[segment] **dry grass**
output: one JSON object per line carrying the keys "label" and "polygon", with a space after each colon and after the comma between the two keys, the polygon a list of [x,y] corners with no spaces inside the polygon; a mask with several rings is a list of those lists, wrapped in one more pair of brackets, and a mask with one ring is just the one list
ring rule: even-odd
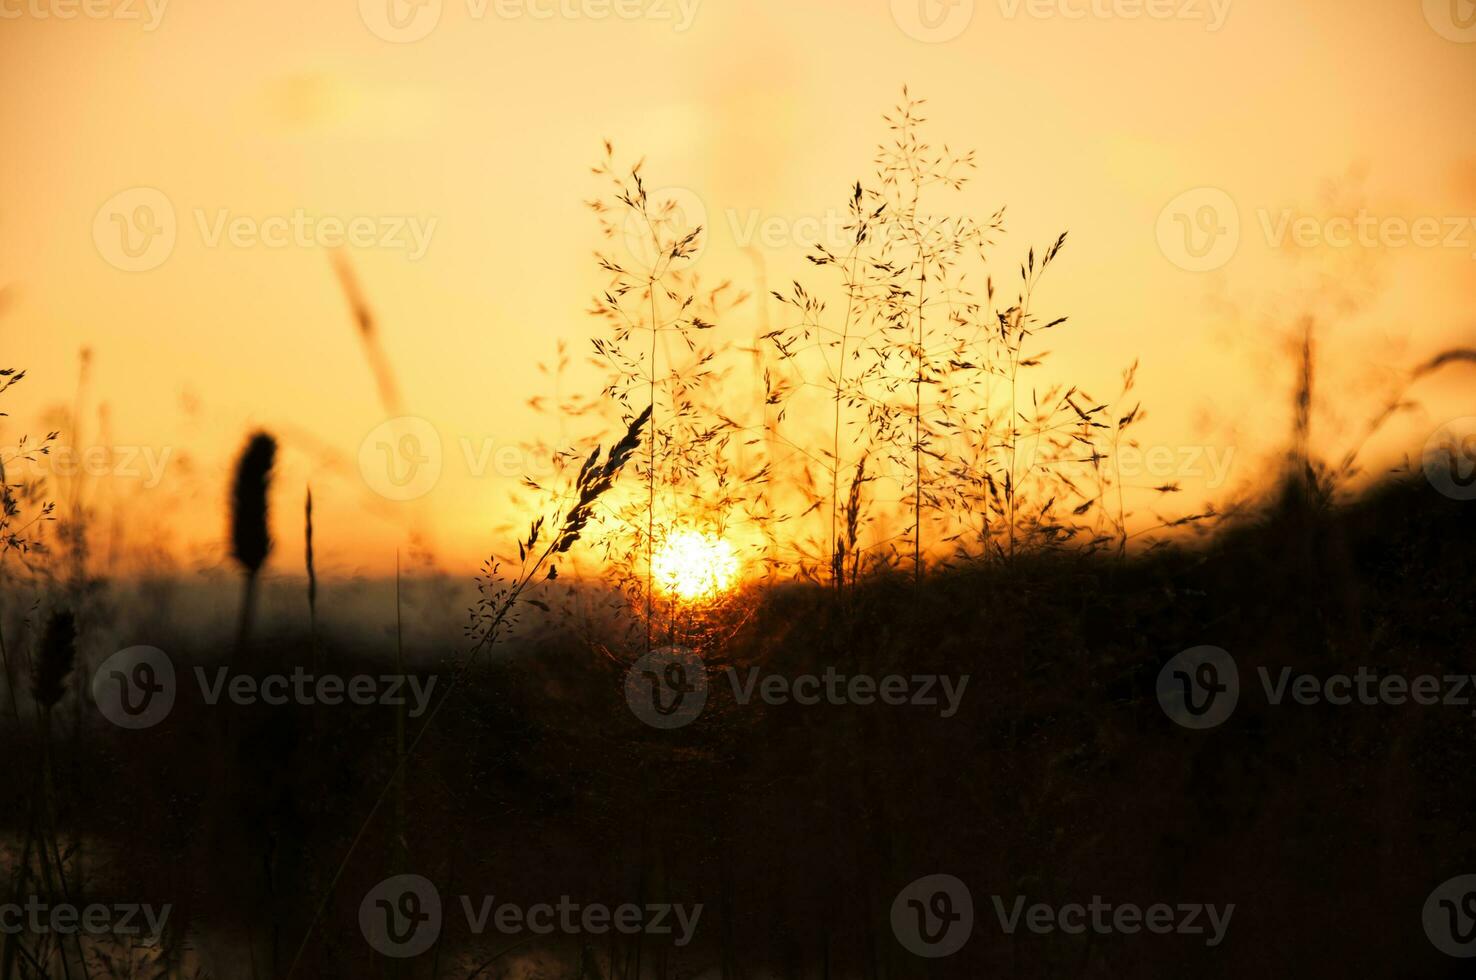
{"label": "dry grass", "polygon": [[[1115,873],[1102,840],[1063,844],[1053,813],[1082,826],[1125,777],[1111,760],[1131,745],[1153,760],[1132,788],[1180,810],[1195,786],[1157,736],[1143,740],[1143,688],[1162,646],[1198,641],[1213,590],[1246,646],[1267,636],[1294,653],[1308,638],[1308,623],[1265,596],[1301,596],[1317,614],[1316,655],[1357,649],[1358,596],[1366,591],[1378,630],[1420,632],[1393,586],[1410,580],[1414,560],[1386,524],[1398,524],[1448,570],[1457,558],[1440,537],[1450,512],[1399,497],[1337,509],[1362,443],[1333,468],[1313,454],[1317,349],[1312,321],[1302,331],[1287,470],[1266,495],[1272,503],[1198,553],[1163,549],[1156,531],[1217,520],[1214,510],[1135,518],[1130,491],[1173,501],[1179,486],[1130,487],[1118,463],[1141,429],[1135,361],[1107,401],[1050,374],[1046,344],[1068,333],[1067,318],[1048,312],[1047,273],[1066,262],[1066,234],[1025,253],[1007,291],[992,274],[1005,231],[1003,210],[979,222],[947,210],[975,168],[974,155],[934,147],[921,101],[905,93],[888,115],[872,178],[848,187],[846,249],[817,245],[808,258],[819,280],[760,295],[758,342],[740,350],[717,329],[751,298],[727,281],[708,289],[689,267],[705,236],[649,191],[644,166],[616,167],[612,146],[595,170],[605,193],[591,205],[606,241],[591,354],[604,379],[597,398],[566,390],[567,350],[558,349],[551,411],[588,426],[556,451],[556,478],[527,484],[539,508],[515,548],[486,561],[449,685],[416,731],[399,712],[387,747],[383,719],[367,715],[343,728],[305,712],[214,729],[191,716],[150,744],[242,777],[240,791],[179,795],[130,759],[117,776],[106,768],[113,748],[82,739],[86,650],[107,586],[89,575],[84,509],[74,491],[66,518],[71,576],[47,568],[47,487],[7,480],[5,465],[47,454],[58,433],[0,455],[0,644],[11,727],[36,749],[5,829],[24,828],[5,894],[85,895],[94,886],[78,826],[103,825],[134,882],[156,873],[168,846],[131,836],[128,815],[91,813],[102,786],[180,831],[197,857],[220,852],[254,907],[241,917],[270,934],[260,973],[279,974],[285,942],[298,944],[289,972],[338,964],[328,922],[361,877],[384,867],[351,859],[370,840],[398,871],[415,859],[457,867],[475,827],[520,886],[543,881],[509,824],[522,815],[555,829],[571,865],[654,895],[693,883],[720,896],[714,956],[726,975],[903,976],[874,911],[904,867],[938,857],[936,826],[963,799],[989,819],[964,831],[960,851],[1024,874],[1018,853],[1045,854],[1063,881],[1079,866]],[[747,718],[719,702],[708,728],[675,745],[651,742],[609,695],[634,655],[668,643],[694,647],[712,663],[988,671],[1009,694],[1003,711],[950,730],[847,713],[831,728],[777,710]],[[237,649],[246,648],[272,543],[269,503],[277,440],[257,432],[240,455],[230,493],[230,551],[244,578]],[[0,978],[185,976],[178,934],[150,953],[6,936]],[[652,558],[666,536],[692,528],[733,542],[753,572],[747,587],[707,603],[682,603],[655,587]],[[577,951],[578,974],[620,980],[685,975],[669,951],[619,941]],[[372,312],[344,257],[336,266],[386,413],[403,408]],[[358,663],[320,623],[312,490],[304,501],[309,661],[324,647]],[[10,568],[39,570],[20,645],[6,645]],[[770,940],[787,926],[748,914],[780,880],[779,910],[814,925],[803,950]],[[544,626],[526,642],[547,656],[514,663],[485,656],[528,616]],[[602,605],[597,584],[558,593],[581,554],[616,601]],[[1476,355],[1452,349],[1411,371],[1409,384]],[[397,558],[394,647],[398,671],[407,665]],[[1178,845],[1152,836],[1137,842],[1165,863],[1186,860]],[[772,878],[746,865],[744,847],[782,858]],[[1009,791],[956,770],[969,752]],[[1228,850],[1204,859],[1210,874],[1228,876],[1238,858]],[[1106,818],[1122,836],[1142,828],[1127,806]],[[556,603],[582,604],[579,621],[557,629]],[[1040,678],[1052,672],[1092,678],[1069,690]],[[1402,389],[1368,430],[1410,405]],[[264,656],[300,657],[289,636]],[[1041,971],[1061,975],[1068,956],[1051,953]],[[390,793],[396,801],[386,829],[374,819]],[[813,845],[839,835],[841,860]],[[0,395],[25,376],[0,369]],[[493,744],[494,762],[466,749]],[[1112,965],[1143,965],[1111,950]]]}

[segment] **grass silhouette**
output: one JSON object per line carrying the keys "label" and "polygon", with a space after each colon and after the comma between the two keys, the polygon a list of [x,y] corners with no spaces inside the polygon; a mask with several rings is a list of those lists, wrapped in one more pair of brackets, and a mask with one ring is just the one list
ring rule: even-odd
{"label": "grass silhouette", "polygon": [[[1410,466],[1354,493],[1362,447],[1433,373],[1476,364],[1476,351],[1455,348],[1425,360],[1337,462],[1316,456],[1317,324],[1302,324],[1285,459],[1253,499],[1136,519],[1121,461],[1142,430],[1135,361],[1109,401],[1049,376],[1043,344],[1070,329],[1047,305],[1044,285],[1068,259],[1066,234],[1025,250],[1013,288],[998,289],[990,270],[1005,233],[1002,210],[981,221],[929,209],[964,186],[975,156],[933,148],[922,102],[903,90],[869,180],[848,185],[845,250],[818,243],[808,257],[818,280],[765,294],[754,346],[726,344],[722,327],[751,298],[726,280],[709,289],[691,268],[706,235],[606,143],[593,210],[605,240],[590,351],[603,376],[598,397],[568,392],[559,348],[550,411],[585,430],[554,450],[555,476],[525,483],[534,511],[482,566],[457,652],[406,628],[397,554],[392,634],[368,642],[335,619],[333,582],[319,582],[313,535],[340,518],[326,497],[304,499],[307,617],[262,615],[260,591],[271,562],[275,436],[249,434],[228,487],[228,549],[243,578],[235,646],[122,602],[123,585],[97,576],[80,546],[54,569],[47,525],[86,522],[75,502],[58,520],[45,485],[4,475],[48,453],[58,434],[0,453],[0,658],[6,690],[0,725],[19,791],[0,795],[3,903],[36,895],[54,903],[157,895],[178,909],[158,944],[5,933],[0,978],[234,976],[893,978],[937,976],[1435,975],[1445,965],[1425,943],[1416,913],[1430,887],[1476,853],[1469,772],[1476,755],[1463,712],[1277,708],[1253,696],[1258,672],[1375,670],[1382,676],[1467,672],[1461,641],[1476,625],[1468,568],[1470,515]],[[1079,901],[1100,893],[1122,901],[1232,901],[1243,909],[1234,941],[1215,949],[1179,936],[1156,945],[1102,936],[994,934],[991,896]],[[496,937],[466,927],[457,898],[489,888],[505,901],[702,902],[707,919],[691,947],[643,934]],[[383,705],[208,704],[190,691],[195,671],[287,672],[330,664],[345,677],[446,678],[423,717]],[[107,636],[145,636],[175,659],[181,695],[166,722],[135,732],[107,726],[87,696]],[[967,710],[744,701],[732,677],[836,673],[874,678],[969,677]],[[1209,643],[1234,653],[1247,694],[1232,723],[1209,735],[1176,728],[1155,700],[1158,672],[1179,651]],[[888,909],[907,883],[942,871],[970,880],[977,938],[936,970],[896,943]],[[392,964],[365,945],[361,901],[389,872],[431,879],[448,909],[435,953]],[[702,659],[708,699],[697,722],[670,732],[642,723],[620,692],[649,653],[687,647]],[[732,592],[684,603],[652,573],[662,542],[693,530],[729,541],[751,570]],[[375,319],[344,256],[336,268],[386,414],[406,410]],[[1468,462],[1452,444],[1434,462],[1458,470]],[[1136,488],[1173,502],[1180,486]],[[25,375],[0,370],[0,396]]]}

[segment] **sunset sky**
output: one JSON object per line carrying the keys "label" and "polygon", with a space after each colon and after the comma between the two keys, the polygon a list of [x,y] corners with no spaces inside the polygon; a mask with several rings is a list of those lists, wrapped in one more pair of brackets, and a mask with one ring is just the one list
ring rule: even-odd
{"label": "sunset sky", "polygon": [[[1319,447],[1341,456],[1402,370],[1476,331],[1476,126],[1476,6],[1469,0],[1017,0],[468,0],[205,3],[171,0],[0,0],[0,288],[0,367],[27,368],[28,379],[3,397],[0,444],[66,416],[78,394],[79,350],[92,351],[80,442],[137,454],[136,471],[93,480],[86,493],[103,514],[120,500],[130,540],[199,564],[218,559],[228,465],[253,426],[279,434],[278,562],[291,568],[300,535],[300,489],[311,480],[319,505],[320,561],[336,573],[384,573],[417,526],[447,568],[467,568],[492,547],[521,467],[495,449],[561,433],[525,403],[552,390],[535,369],[565,339],[581,355],[599,326],[585,311],[604,280],[592,261],[599,228],[584,203],[605,188],[590,172],[610,138],[621,161],[643,157],[650,186],[684,188],[704,209],[711,238],[697,271],[757,292],[760,264],[771,289],[803,275],[806,240],[843,210],[850,185],[869,178],[885,112],[909,90],[927,101],[932,140],[979,153],[973,183],[937,210],[983,217],[1009,209],[989,270],[1009,289],[1022,255],[1069,230],[1070,242],[1037,298],[1042,311],[1072,319],[1051,345],[1054,366],[1106,400],[1136,358],[1147,445],[1233,448],[1234,466],[1217,487],[1187,473],[1188,506],[1243,491],[1284,443],[1293,373],[1285,347],[1300,316],[1315,315],[1323,355]],[[360,446],[385,417],[327,248],[353,230],[347,252],[379,321],[407,414],[425,420],[444,447],[440,480],[417,502],[386,501],[360,475]],[[1476,413],[1467,383],[1451,377],[1417,389],[1427,407],[1378,440],[1376,461],[1416,452],[1439,424]],[[719,328],[739,343],[754,336],[761,309],[751,300]],[[1208,217],[1231,247],[1182,247]],[[487,474],[472,473],[463,446],[495,453]],[[1333,217],[1356,219],[1345,245]]]}

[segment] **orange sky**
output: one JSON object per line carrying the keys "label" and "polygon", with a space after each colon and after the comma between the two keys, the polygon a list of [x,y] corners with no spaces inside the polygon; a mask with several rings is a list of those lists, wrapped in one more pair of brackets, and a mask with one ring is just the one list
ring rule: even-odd
{"label": "orange sky", "polygon": [[[489,549],[522,463],[496,450],[553,430],[523,405],[548,390],[532,367],[566,338],[581,352],[598,325],[583,312],[602,281],[589,259],[598,232],[582,202],[602,189],[589,172],[607,136],[628,156],[646,156],[649,183],[688,189],[707,213],[711,238],[699,271],[753,288],[756,248],[773,285],[805,273],[802,244],[869,174],[882,120],[904,84],[928,99],[934,140],[979,149],[979,173],[952,209],[983,217],[1006,205],[1008,233],[994,251],[996,276],[1008,283],[1023,252],[1069,229],[1072,240],[1039,299],[1074,325],[1053,343],[1057,365],[1105,395],[1137,357],[1150,445],[1233,448],[1233,472],[1196,498],[1231,493],[1281,443],[1291,371],[1280,355],[1288,328],[1303,312],[1318,314],[1326,351],[1324,445],[1340,454],[1391,373],[1453,341],[1470,342],[1476,243],[1476,136],[1469,105],[1476,78],[1472,0],[1216,0],[896,0],[451,0],[236,4],[106,0],[0,0],[0,280],[11,292],[0,326],[0,366],[27,367],[30,377],[5,397],[4,443],[73,403],[81,347],[93,351],[81,442],[135,454],[135,465],[89,483],[89,500],[122,501],[135,544],[169,525],[161,546],[207,564],[218,553],[226,469],[251,425],[283,436],[278,516],[284,566],[296,552],[299,488],[310,479],[320,502],[320,559],[331,571],[384,573],[413,525],[422,527],[445,565],[462,569]],[[353,230],[352,258],[380,322],[407,412],[426,420],[445,448],[440,480],[409,505],[377,497],[358,472],[360,445],[385,417],[324,248]],[[1458,384],[1427,387],[1429,411],[1388,437],[1381,452],[1415,451],[1435,425],[1476,411]],[[1207,204],[1228,202],[1241,227],[1232,255],[1181,252]],[[1329,246],[1331,214],[1374,219],[1372,240]],[[136,257],[121,248],[149,217],[165,234]],[[750,304],[722,328],[736,340],[752,337],[758,308]],[[1424,222],[1441,244],[1401,244],[1399,228]],[[495,460],[480,478],[471,472],[464,446]]]}

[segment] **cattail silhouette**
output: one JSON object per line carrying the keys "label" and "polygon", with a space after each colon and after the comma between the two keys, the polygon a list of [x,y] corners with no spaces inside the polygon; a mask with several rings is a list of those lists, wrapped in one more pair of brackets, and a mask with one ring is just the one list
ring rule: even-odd
{"label": "cattail silhouette", "polygon": [[254,609],[259,572],[271,551],[272,544],[268,528],[268,512],[267,495],[277,449],[276,439],[265,433],[259,432],[252,436],[238,461],[232,495],[232,555],[240,565],[245,576],[238,644],[244,645],[248,637]]}
{"label": "cattail silhouette", "polygon": [[39,706],[48,712],[58,704],[66,692],[66,681],[73,669],[75,660],[76,623],[74,614],[70,610],[62,609],[52,612],[44,630],[40,655],[33,683],[33,694]]}

